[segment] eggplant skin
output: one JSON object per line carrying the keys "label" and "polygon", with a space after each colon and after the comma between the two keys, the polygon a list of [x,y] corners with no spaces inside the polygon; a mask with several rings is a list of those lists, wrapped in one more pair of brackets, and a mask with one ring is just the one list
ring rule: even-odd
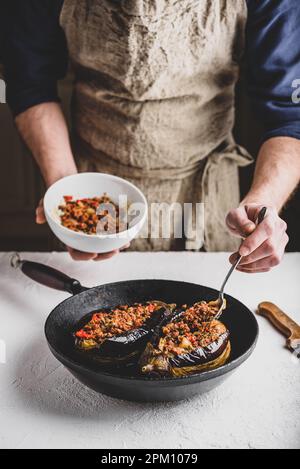
{"label": "eggplant skin", "polygon": [[230,333],[221,322],[217,321],[224,331],[216,340],[205,347],[200,347],[181,355],[170,354],[169,356],[159,350],[158,346],[159,336],[156,335],[153,340],[148,343],[140,359],[139,363],[141,371],[144,374],[179,377],[201,372],[209,369],[213,369],[223,365],[229,358],[231,351],[231,345],[229,339]]}
{"label": "eggplant skin", "polygon": [[95,343],[91,346],[87,345],[88,340],[80,340],[75,337],[75,344],[78,349],[87,356],[87,355],[95,360],[100,364],[108,364],[115,365],[133,362],[141,352],[145,346],[150,333],[149,329],[141,328],[140,329],[132,331],[121,336],[117,336],[106,340],[101,344]]}
{"label": "eggplant skin", "polygon": [[199,373],[205,371],[212,370],[210,369],[215,369],[225,364],[229,358],[231,351],[231,345],[229,340],[222,354],[213,360],[207,362],[199,365],[195,365],[188,367],[171,367],[170,372],[173,377],[178,377],[187,376],[194,373]]}
{"label": "eggplant skin", "polygon": [[152,303],[157,303],[160,307],[148,321],[146,321],[142,327],[127,332],[121,335],[115,336],[105,340],[100,344],[92,339],[80,339],[76,337],[74,331],[75,345],[78,350],[86,356],[88,356],[100,364],[114,365],[118,365],[137,362],[139,356],[144,349],[155,327],[162,322],[166,321],[172,316],[175,305],[169,305],[160,301],[152,301]]}

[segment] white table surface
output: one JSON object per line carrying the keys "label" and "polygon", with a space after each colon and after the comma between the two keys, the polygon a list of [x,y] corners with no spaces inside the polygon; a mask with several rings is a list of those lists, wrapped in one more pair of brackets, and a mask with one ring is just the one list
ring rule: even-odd
{"label": "white table surface", "polygon": [[[263,318],[258,317],[260,328],[259,343],[253,355],[223,384],[208,394],[182,402],[163,404],[139,404],[112,399],[95,393],[78,382],[49,352],[43,332],[44,322],[51,309],[69,295],[36,284],[9,266],[10,253],[0,254],[0,339],[6,343],[6,363],[0,364],[0,448],[157,448],[300,448],[300,364],[284,346],[284,338]],[[134,278],[160,278],[189,281],[218,288],[228,268],[228,254],[178,253],[125,253],[106,262],[74,262],[64,253],[28,253],[21,256],[51,265],[78,279],[87,286]],[[260,301],[269,300],[278,304],[300,322],[300,254],[288,254],[280,267],[268,274],[247,276],[236,272],[228,287],[228,293],[237,297],[254,311]]]}

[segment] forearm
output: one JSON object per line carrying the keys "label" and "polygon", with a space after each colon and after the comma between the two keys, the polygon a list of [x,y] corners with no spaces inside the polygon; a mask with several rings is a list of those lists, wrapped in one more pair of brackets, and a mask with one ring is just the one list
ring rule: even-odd
{"label": "forearm", "polygon": [[276,137],[265,142],[261,148],[257,161],[254,178],[250,191],[244,199],[242,204],[258,203],[273,206],[280,211],[298,185],[300,180],[300,141],[296,139],[287,137]]}
{"label": "forearm", "polygon": [[44,103],[30,108],[16,117],[16,125],[23,139],[33,155],[41,171],[47,187],[48,187],[59,179],[65,176],[76,173],[77,171],[72,152],[66,122],[59,104],[50,102],[52,103]]}

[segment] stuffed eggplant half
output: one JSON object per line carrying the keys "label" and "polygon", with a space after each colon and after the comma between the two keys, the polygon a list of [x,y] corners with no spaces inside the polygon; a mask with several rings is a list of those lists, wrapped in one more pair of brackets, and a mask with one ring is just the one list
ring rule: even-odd
{"label": "stuffed eggplant half", "polygon": [[231,349],[229,338],[229,332],[224,324],[214,318],[217,306],[215,302],[210,303],[202,302],[189,307],[183,307],[179,310],[175,311],[171,319],[163,320],[156,329],[151,339],[148,343],[139,361],[141,371],[145,374],[179,377],[206,370],[216,368],[224,364],[229,357]]}
{"label": "stuffed eggplant half", "polygon": [[98,361],[102,363],[116,364],[130,361],[143,351],[147,342],[155,327],[163,321],[172,316],[172,306],[158,301],[152,301],[145,304],[123,305],[110,310],[104,310],[93,312],[81,320],[74,334],[76,347]]}

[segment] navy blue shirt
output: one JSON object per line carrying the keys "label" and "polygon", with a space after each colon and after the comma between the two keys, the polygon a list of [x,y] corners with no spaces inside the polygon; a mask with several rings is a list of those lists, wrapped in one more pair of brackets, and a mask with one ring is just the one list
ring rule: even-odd
{"label": "navy blue shirt", "polygon": [[[264,140],[276,136],[288,136],[300,139],[300,105],[292,101],[293,84],[300,76],[300,0],[247,0],[248,8],[248,17],[246,33],[246,51],[245,55],[246,73],[249,93],[256,110],[266,129]],[[68,60],[67,46],[64,34],[59,24],[59,16],[64,0],[9,0],[0,15],[2,23],[1,28],[2,36],[1,58],[4,65],[7,84],[7,100],[15,116],[30,107],[44,102],[59,101],[57,90],[57,81],[66,75]]]}

